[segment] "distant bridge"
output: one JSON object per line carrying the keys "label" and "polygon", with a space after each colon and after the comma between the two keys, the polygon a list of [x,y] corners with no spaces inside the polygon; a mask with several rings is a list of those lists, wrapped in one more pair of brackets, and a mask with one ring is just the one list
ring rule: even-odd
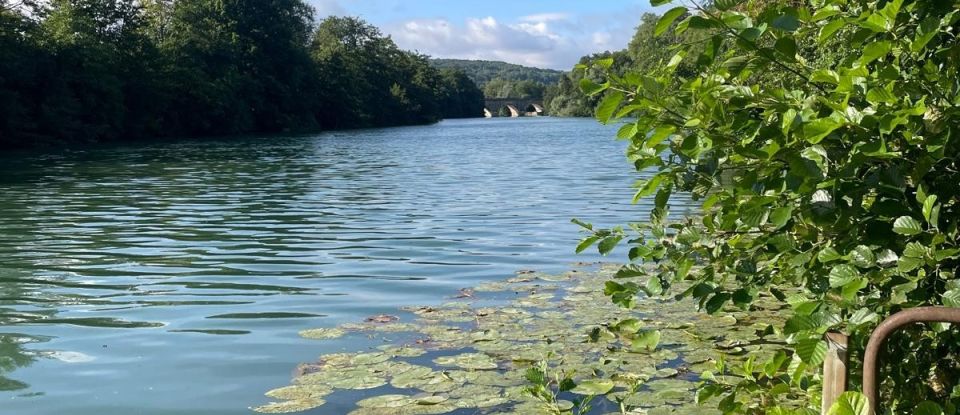
{"label": "distant bridge", "polygon": [[516,117],[527,116],[540,116],[545,115],[544,107],[540,100],[520,98],[489,98],[485,100],[484,114],[486,118],[502,116]]}

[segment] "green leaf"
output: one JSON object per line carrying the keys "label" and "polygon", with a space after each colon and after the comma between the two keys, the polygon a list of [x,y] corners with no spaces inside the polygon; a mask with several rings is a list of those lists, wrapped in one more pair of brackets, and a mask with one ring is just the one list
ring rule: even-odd
{"label": "green leaf", "polygon": [[919,234],[923,231],[921,225],[918,221],[911,217],[907,216],[903,216],[895,220],[893,228],[894,232],[898,234],[910,236]]}
{"label": "green leaf", "polygon": [[815,145],[804,149],[801,153],[801,157],[813,161],[824,174],[828,172],[829,170],[827,163],[829,161],[827,152],[821,145]]}
{"label": "green leaf", "polygon": [[790,32],[796,31],[800,27],[800,23],[797,16],[796,11],[791,9],[792,13],[785,14],[778,17],[773,20],[771,25],[775,28],[785,31]]}
{"label": "green leaf", "polygon": [[854,302],[855,301],[860,290],[867,287],[869,283],[866,278],[858,278],[843,286],[841,290],[841,297],[850,302]]}
{"label": "green leaf", "polygon": [[837,400],[830,408],[828,415],[870,415],[868,400],[865,395],[858,392],[844,392],[839,396]]}
{"label": "green leaf", "polygon": [[879,41],[868,44],[864,47],[862,55],[859,62],[863,67],[878,59],[887,55],[890,51],[892,47],[891,43],[888,41]]}
{"label": "green leaf", "polygon": [[612,327],[611,326],[611,331],[622,334],[628,334],[632,335],[638,332],[643,328],[643,324],[638,319],[630,319],[622,320]]}
{"label": "green leaf", "polygon": [[580,82],[580,88],[583,93],[589,96],[595,95],[600,93],[604,91],[609,88],[609,83],[599,84],[587,78],[583,78]]}
{"label": "green leaf", "polygon": [[854,267],[848,264],[843,264],[833,267],[829,274],[829,280],[831,288],[835,288],[842,287],[859,278],[860,278],[860,272]]}
{"label": "green leaf", "polygon": [[838,251],[832,247],[827,247],[822,250],[818,253],[817,258],[819,262],[824,264],[838,260],[842,258]]}
{"label": "green leaf", "polygon": [[594,65],[596,65],[605,69],[608,69],[613,66],[614,60],[611,56],[607,58],[603,58],[593,61]]}
{"label": "green leaf", "polygon": [[624,125],[619,129],[617,135],[618,139],[631,139],[637,135],[638,131],[638,127],[636,123],[631,122]]}
{"label": "green leaf", "polygon": [[618,236],[611,236],[603,239],[598,245],[598,249],[601,255],[606,255],[610,253],[619,243],[624,237]]}
{"label": "green leaf", "polygon": [[577,246],[575,252],[579,254],[597,242],[601,238],[598,236],[591,236],[582,240]]}
{"label": "green leaf", "polygon": [[917,405],[913,412],[913,415],[943,415],[944,411],[942,407],[938,404],[934,402],[930,401],[924,401]]}
{"label": "green leaf", "polygon": [[797,45],[795,40],[790,36],[784,36],[777,40],[773,48],[782,55],[781,56],[788,61],[792,62],[796,60],[797,49]]}
{"label": "green leaf", "polygon": [[850,261],[856,266],[860,268],[869,268],[876,265],[876,257],[873,252],[869,247],[862,245],[858,245],[850,254]]}
{"label": "green leaf", "polygon": [[917,29],[915,38],[911,44],[911,52],[918,53],[925,49],[927,44],[939,33],[940,23],[940,19],[931,16],[921,22]]}
{"label": "green leaf", "polygon": [[676,131],[676,127],[669,125],[659,125],[650,135],[645,142],[644,146],[648,148],[652,148],[659,144],[668,137]]}
{"label": "green leaf", "polygon": [[792,206],[785,206],[773,210],[769,217],[769,223],[771,224],[778,230],[784,227],[788,223],[792,216],[794,209]]}
{"label": "green leaf", "polygon": [[596,112],[596,116],[599,121],[604,124],[607,124],[622,102],[624,98],[624,94],[619,91],[614,91],[605,95],[604,97],[598,106]]}
{"label": "green leaf", "polygon": [[656,350],[661,338],[661,332],[657,330],[641,330],[631,343],[631,350],[635,352],[652,352]]}
{"label": "green leaf", "polygon": [[820,33],[818,37],[818,42],[821,44],[825,43],[828,40],[841,28],[846,25],[846,21],[841,18],[841,19],[832,20],[825,25],[821,28]]}
{"label": "green leaf", "polygon": [[814,120],[803,125],[803,130],[804,138],[809,142],[813,144],[817,144],[834,131],[844,125],[843,123],[832,117],[827,117]]}
{"label": "green leaf", "polygon": [[686,7],[678,6],[667,11],[658,21],[654,30],[654,35],[658,36],[666,32],[675,21],[678,18],[683,15],[688,11]]}
{"label": "green leaf", "polygon": [[890,28],[891,24],[890,20],[881,14],[879,13],[872,13],[864,20],[859,23],[861,27],[868,29],[875,32],[885,32]]}
{"label": "green leaf", "polygon": [[942,298],[942,302],[944,306],[956,308],[960,308],[960,289],[952,289],[954,290],[949,290],[943,293]]}
{"label": "green leaf", "polygon": [[909,242],[906,246],[903,252],[903,256],[909,258],[924,258],[928,253],[928,249],[923,245],[919,243],[915,242]]}
{"label": "green leaf", "polygon": [[657,7],[663,5],[668,4],[672,2],[672,0],[651,0],[650,3],[653,7]]}
{"label": "green leaf", "polygon": [[922,213],[924,217],[928,224],[935,225],[931,221],[931,217],[938,198],[936,195],[929,195],[923,203]]}
{"label": "green leaf", "polygon": [[827,345],[825,341],[813,338],[815,339],[804,339],[797,342],[796,347],[796,352],[803,362],[812,366],[818,366],[822,363],[827,351]]}
{"label": "green leaf", "polygon": [[898,261],[897,265],[897,269],[902,272],[909,272],[914,270],[924,264],[924,262],[922,259],[903,256]]}
{"label": "green leaf", "polygon": [[615,386],[613,381],[605,380],[586,380],[577,383],[576,387],[570,390],[572,392],[576,394],[592,396],[603,395],[609,392]]}
{"label": "green leaf", "polygon": [[731,299],[731,295],[727,293],[719,293],[716,294],[708,300],[705,306],[706,310],[709,314],[713,314],[721,310],[725,303]]}

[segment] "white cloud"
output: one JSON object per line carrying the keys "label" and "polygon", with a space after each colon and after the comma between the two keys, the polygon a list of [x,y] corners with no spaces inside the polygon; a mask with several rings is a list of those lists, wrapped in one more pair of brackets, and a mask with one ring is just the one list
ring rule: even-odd
{"label": "white cloud", "polygon": [[600,49],[612,49],[611,41],[613,40],[613,36],[608,32],[601,31],[599,32],[594,32],[592,35],[592,41],[593,45]]}
{"label": "white cloud", "polygon": [[546,22],[568,20],[572,17],[566,13],[542,13],[538,14],[519,17],[519,21],[530,22]]}
{"label": "white cloud", "polygon": [[437,57],[471,59],[501,60],[525,65],[568,69],[584,51],[567,36],[556,30],[551,22],[557,21],[560,16],[556,14],[527,16],[514,23],[504,23],[493,17],[469,18],[460,25],[445,19],[427,19],[411,20],[384,28],[402,48],[415,50]]}

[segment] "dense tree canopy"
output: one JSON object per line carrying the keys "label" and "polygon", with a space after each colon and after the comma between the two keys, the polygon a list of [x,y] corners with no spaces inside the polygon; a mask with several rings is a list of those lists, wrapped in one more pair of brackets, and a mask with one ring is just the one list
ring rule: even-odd
{"label": "dense tree canopy", "polygon": [[429,65],[426,57],[402,50],[375,28],[358,19],[333,17],[314,25],[312,8],[301,0],[58,0],[35,2],[0,0],[0,112],[0,147],[36,147],[64,143],[127,140],[166,136],[194,136],[260,133],[430,123],[445,117],[482,116],[482,91],[462,73],[442,72]]}
{"label": "dense tree canopy", "polygon": [[486,84],[483,89],[484,95],[488,98],[529,98],[542,99],[547,85],[538,82],[526,80],[519,81],[496,78]]}
{"label": "dense tree canopy", "polygon": [[553,84],[563,75],[564,71],[531,67],[496,61],[448,59],[431,59],[431,65],[441,69],[454,69],[463,71],[482,88],[495,79],[510,81],[529,81],[540,84]]}

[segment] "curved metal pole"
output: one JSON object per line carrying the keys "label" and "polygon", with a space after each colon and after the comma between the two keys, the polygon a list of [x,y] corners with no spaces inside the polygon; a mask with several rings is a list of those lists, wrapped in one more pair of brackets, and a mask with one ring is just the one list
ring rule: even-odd
{"label": "curved metal pole", "polygon": [[960,323],[960,308],[936,307],[919,307],[898,312],[881,323],[874,331],[869,340],[864,356],[863,379],[863,391],[868,399],[870,414],[875,414],[879,397],[879,392],[877,378],[879,368],[877,364],[881,347],[888,337],[901,328],[911,324],[925,322],[937,322]]}

